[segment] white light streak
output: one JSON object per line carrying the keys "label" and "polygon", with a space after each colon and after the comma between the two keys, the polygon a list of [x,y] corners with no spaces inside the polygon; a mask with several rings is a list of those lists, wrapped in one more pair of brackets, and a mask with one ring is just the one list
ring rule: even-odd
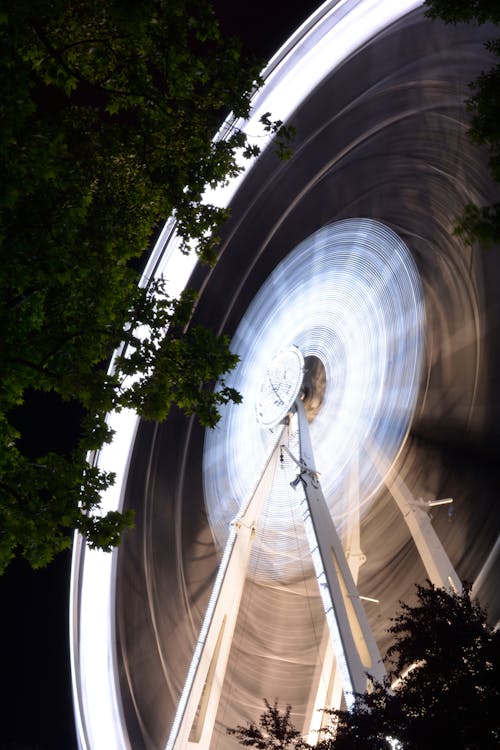
{"label": "white light streak", "polygon": [[[243,405],[225,410],[217,431],[206,434],[204,461],[204,493],[209,520],[218,543],[223,547],[234,508],[232,498],[246,498],[267,455],[274,434],[257,423],[254,412],[263,375],[275,352],[286,346],[297,345],[304,357],[315,356],[323,363],[326,374],[326,389],[321,409],[311,425],[311,437],[315,450],[316,467],[321,474],[322,489],[340,535],[351,500],[346,488],[354,468],[359,472],[359,495],[369,500],[381,485],[380,472],[364,448],[367,440],[379,446],[388,464],[392,464],[401,449],[415,405],[422,366],[424,318],[423,293],[415,264],[406,246],[392,230],[374,220],[348,219],[323,228],[304,241],[276,267],[247,310],[232,341],[232,347],[240,356],[240,364],[227,381],[243,394]],[[263,580],[280,576],[283,582],[299,574],[302,559],[308,559],[306,539],[300,541],[300,555],[295,541],[290,539],[287,562],[281,562],[279,572],[273,551],[289,527],[288,495],[277,491],[266,511],[266,546],[270,554],[260,552],[258,576]]]}
{"label": "white light streak", "polygon": [[[114,555],[84,548],[81,539],[77,538],[74,546],[70,618],[70,631],[75,715],[80,748],[91,750],[95,748],[124,749],[130,747],[124,731],[116,676],[114,644],[114,600],[115,594]],[[100,465],[117,474],[118,481],[103,494],[102,501],[103,513],[119,508],[130,456],[138,422],[137,416],[128,409],[118,413],[111,414],[108,420],[110,427],[115,430],[115,438],[111,444],[104,447],[99,458]],[[80,554],[85,554],[84,565],[80,570]]]}

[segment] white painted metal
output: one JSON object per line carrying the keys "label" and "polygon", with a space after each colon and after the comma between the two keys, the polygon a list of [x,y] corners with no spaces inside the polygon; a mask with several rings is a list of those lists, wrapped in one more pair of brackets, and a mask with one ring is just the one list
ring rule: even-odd
{"label": "white painted metal", "polygon": [[384,482],[397,504],[410,531],[427,573],[429,579],[436,587],[440,587],[460,593],[462,589],[461,582],[432,525],[426,508],[436,505],[451,502],[450,497],[443,501],[433,501],[425,503],[415,498],[394,466],[389,466],[380,452],[372,445],[367,445],[367,449]]}
{"label": "white painted metal", "polygon": [[[319,737],[319,732],[324,723],[324,708],[339,705],[342,693],[342,685],[339,671],[336,667],[334,651],[328,626],[326,622],[319,648],[319,654],[311,685],[310,699],[305,713],[304,728],[304,734],[307,742],[311,745],[316,745]],[[338,702],[334,703],[336,697]]]}
{"label": "white painted metal", "polygon": [[[74,707],[79,746],[84,750],[128,750],[130,743],[121,710],[118,673],[113,657],[115,576],[114,557],[84,546],[77,537],[74,547],[70,615]],[[236,123],[260,145],[269,143],[272,135],[261,132],[260,118],[263,113],[271,111],[274,118],[286,121],[328,74],[378,33],[421,4],[423,0],[387,0],[381,3],[370,0],[328,0],[303,24],[276,54],[263,73],[266,85],[256,96],[249,123]],[[152,278],[168,278],[168,292],[173,298],[181,292],[188,280],[197,260],[195,252],[188,256],[182,254],[174,220],[170,218],[161,234],[145,268],[141,283],[146,285]],[[112,415],[114,432],[113,451],[106,449],[99,455],[99,467],[116,473],[116,482],[103,499],[103,510],[120,510],[127,478],[128,463],[121,460],[133,449],[137,417],[127,410]],[[206,192],[207,202],[226,207],[255,162],[246,161],[242,168],[242,172],[228,184]],[[221,129],[219,137],[234,123],[230,118]]]}
{"label": "white painted metal", "polygon": [[364,692],[368,686],[367,673],[379,682],[385,677],[385,670],[358,593],[343,549],[321,489],[314,462],[314,458],[307,419],[301,399],[297,399],[296,404],[299,426],[300,462],[300,480],[303,486],[305,498],[304,509],[304,524],[313,531],[309,536],[311,554],[315,568],[329,626],[335,654],[342,676],[344,695],[348,707],[353,704],[353,692]]}
{"label": "white painted metal", "polygon": [[[340,708],[342,697],[342,683],[341,674],[336,662],[328,626],[326,625],[323,634],[320,650],[320,655],[312,683],[310,699],[306,712],[304,725],[307,742],[311,745],[315,746],[320,738],[320,730],[328,723],[324,708]],[[346,489],[349,499],[351,511],[349,516],[346,547],[346,558],[354,582],[357,587],[360,568],[366,560],[361,548],[360,531],[359,464],[354,460]],[[359,596],[362,600],[366,597]]]}
{"label": "white painted metal", "polygon": [[284,419],[292,408],[301,388],[304,374],[304,359],[302,354],[296,346],[289,346],[275,354],[270,363],[260,385],[257,401],[255,406],[257,420],[262,427],[274,428]]}
{"label": "white painted metal", "polygon": [[264,503],[270,492],[284,431],[279,434],[273,451],[261,475],[257,486],[245,508],[233,522],[195,650],[167,744],[165,750],[184,750],[188,749],[209,750],[216,716],[248,566],[248,562],[258,520]]}

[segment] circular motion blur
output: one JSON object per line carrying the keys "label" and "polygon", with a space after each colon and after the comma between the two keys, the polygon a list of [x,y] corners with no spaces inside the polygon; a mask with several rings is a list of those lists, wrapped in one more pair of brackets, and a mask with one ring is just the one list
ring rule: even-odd
{"label": "circular motion blur", "polygon": [[[382,480],[367,447],[380,452],[391,465],[401,447],[415,405],[423,352],[424,310],[422,292],[416,267],[406,247],[390,229],[372,220],[348,219],[321,229],[299,245],[271,273],[244,314],[231,343],[241,360],[229,383],[243,394],[243,405],[226,409],[217,429],[206,433],[204,456],[204,496],[209,522],[217,544],[224,546],[232,519],[237,515],[239,506],[249,498],[275,439],[275,431],[263,429],[253,414],[267,363],[281,346],[295,345],[306,359],[314,357],[324,366],[326,385],[321,407],[311,427],[316,462],[321,474],[321,483],[338,531],[342,530],[350,501],[347,484],[354,465],[365,509]],[[278,545],[286,559],[294,556],[293,578],[311,567],[302,533],[289,535],[294,512],[298,514],[298,504],[288,492],[278,498],[271,493],[265,509],[267,540],[256,546],[259,559],[256,577],[268,568],[276,573],[280,558],[275,552]],[[286,570],[281,570],[282,584],[287,580]],[[283,539],[288,537],[289,550],[284,549]]]}
{"label": "circular motion blur", "polygon": [[[136,511],[136,527],[111,560],[81,547],[75,551],[72,600],[75,701],[81,748],[166,748],[233,522],[249,500],[276,445],[284,441],[290,450],[278,458],[243,578],[241,599],[210,741],[204,745],[195,727],[191,746],[227,750],[238,745],[224,729],[259,717],[264,697],[292,704],[294,724],[307,735],[331,675],[324,611],[304,531],[296,480],[296,426],[275,425],[274,414],[258,420],[263,378],[276,353],[296,346],[304,359],[304,399],[319,480],[360,594],[366,598],[365,613],[381,654],[388,645],[387,625],[400,600],[412,597],[414,584],[428,577],[428,564],[402,510],[420,508],[457,578],[473,581],[473,590],[497,622],[500,608],[495,582],[500,521],[493,458],[500,418],[497,391],[500,264],[493,253],[465,246],[452,232],[454,218],[468,201],[487,202],[491,191],[484,155],[467,139],[467,83],[489,64],[483,44],[489,30],[467,25],[449,27],[425,19],[418,2],[363,2],[326,2],[280,51],[267,68],[265,88],[256,96],[256,112],[269,111],[296,127],[292,159],[283,163],[268,147],[228,195],[232,215],[222,231],[219,262],[212,270],[196,264],[184,276],[200,292],[195,319],[229,335],[241,360],[230,381],[244,396],[243,405],[227,407],[218,426],[209,433],[174,411],[163,424],[134,423],[121,450],[122,461],[117,504]],[[175,239],[166,231],[149,267],[168,276]],[[431,506],[442,498],[453,498],[453,503]],[[196,722],[205,723],[202,704]]]}

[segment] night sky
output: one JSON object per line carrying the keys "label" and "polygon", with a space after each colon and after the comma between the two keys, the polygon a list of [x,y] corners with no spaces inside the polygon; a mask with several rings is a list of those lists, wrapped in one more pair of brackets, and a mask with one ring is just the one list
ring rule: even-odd
{"label": "night sky", "polygon": [[[75,750],[77,745],[73,722],[68,634],[68,608],[70,557],[68,553],[59,556],[46,570],[33,572],[23,560],[16,560],[0,580],[0,595],[2,611],[1,642],[3,647],[2,680],[3,684],[2,717],[0,728],[0,750]],[[270,56],[320,3],[308,1],[273,0],[244,6],[224,0],[217,0],[215,6],[226,31],[240,36],[245,48],[264,59]],[[74,427],[70,416],[55,415],[49,401],[43,406],[35,404],[27,418],[32,420],[31,434],[35,443],[41,436],[55,447],[60,441],[63,445]]]}

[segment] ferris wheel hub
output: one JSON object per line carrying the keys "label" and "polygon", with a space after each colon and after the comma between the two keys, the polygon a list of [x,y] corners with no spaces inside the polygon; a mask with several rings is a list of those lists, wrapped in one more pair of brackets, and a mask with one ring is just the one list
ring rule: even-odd
{"label": "ferris wheel hub", "polygon": [[261,381],[256,402],[256,417],[262,427],[271,428],[282,422],[291,410],[301,390],[304,376],[304,358],[300,350],[295,346],[289,346],[277,352],[272,358]]}

